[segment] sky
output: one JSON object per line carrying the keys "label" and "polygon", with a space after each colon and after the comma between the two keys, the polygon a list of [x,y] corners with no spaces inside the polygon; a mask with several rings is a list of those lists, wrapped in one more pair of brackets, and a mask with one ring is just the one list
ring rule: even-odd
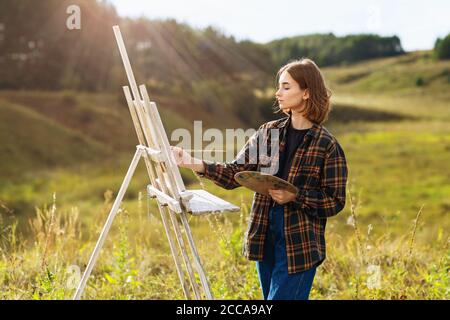
{"label": "sky", "polygon": [[327,33],[331,32],[338,36],[359,33],[374,33],[385,36],[396,35],[400,37],[403,48],[407,51],[432,49],[436,39],[450,33],[450,0],[430,0],[426,1],[410,0],[341,0],[337,1],[317,0],[308,1],[300,0],[191,0],[106,0],[114,5],[120,16],[158,18],[174,18],[180,22],[184,22],[194,27],[203,28],[209,26],[213,26],[227,35],[232,35],[238,40],[248,39],[257,42],[264,43],[278,38],[315,33]]}

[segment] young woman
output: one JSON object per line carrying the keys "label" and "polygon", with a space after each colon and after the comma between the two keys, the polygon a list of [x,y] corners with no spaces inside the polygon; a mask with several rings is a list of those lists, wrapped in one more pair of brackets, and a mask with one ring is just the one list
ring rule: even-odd
{"label": "young woman", "polygon": [[[330,111],[330,95],[319,68],[312,60],[304,58],[284,65],[277,73],[278,89],[275,94],[279,109],[289,116],[263,124],[253,138],[266,140],[267,145],[271,145],[273,129],[278,130],[278,138],[279,152],[274,158],[279,159],[278,170],[275,175],[295,185],[299,190],[296,194],[282,190],[270,190],[270,197],[255,192],[244,248],[244,255],[250,260],[255,260],[264,299],[308,299],[317,268],[326,258],[325,229],[327,218],[338,214],[345,206],[346,194],[347,166],[344,152],[336,139],[322,124],[327,118]],[[258,155],[257,161],[250,161],[249,151],[251,138],[238,155],[236,159],[229,163],[220,163],[201,160],[192,157],[181,148],[173,147],[172,151],[179,166],[192,169],[223,188],[232,189],[240,186],[234,179],[234,174],[241,171],[259,171],[263,166]]]}

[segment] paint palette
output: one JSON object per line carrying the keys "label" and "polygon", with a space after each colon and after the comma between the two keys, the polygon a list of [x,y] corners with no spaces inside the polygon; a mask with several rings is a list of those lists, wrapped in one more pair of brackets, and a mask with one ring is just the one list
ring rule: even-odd
{"label": "paint palette", "polygon": [[264,195],[269,196],[268,189],[274,189],[285,190],[294,193],[298,193],[298,188],[292,184],[282,179],[272,175],[259,172],[255,171],[243,171],[235,174],[234,178],[237,182],[243,186],[256,192]]}

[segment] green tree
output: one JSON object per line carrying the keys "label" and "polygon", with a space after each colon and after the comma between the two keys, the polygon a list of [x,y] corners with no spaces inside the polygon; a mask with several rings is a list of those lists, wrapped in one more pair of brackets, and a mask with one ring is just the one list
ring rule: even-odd
{"label": "green tree", "polygon": [[274,61],[277,66],[284,64],[290,60],[304,57],[308,57],[314,60],[321,66],[355,63],[362,60],[396,55],[404,53],[400,40],[397,36],[387,37],[381,37],[377,35],[368,34],[350,35],[342,37],[337,37],[331,34],[315,34],[279,39],[268,43],[267,46],[271,52]]}
{"label": "green tree", "polygon": [[435,53],[439,60],[440,59],[449,59],[450,57],[450,34],[448,34],[445,38],[441,39],[439,38],[436,40],[434,49]]}

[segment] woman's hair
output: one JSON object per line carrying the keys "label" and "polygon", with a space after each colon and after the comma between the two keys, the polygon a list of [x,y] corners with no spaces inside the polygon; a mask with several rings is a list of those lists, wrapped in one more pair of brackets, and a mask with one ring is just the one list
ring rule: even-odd
{"label": "woman's hair", "polygon": [[[316,64],[311,59],[305,58],[301,58],[301,59],[290,62],[279,69],[276,77],[277,85],[282,72],[287,71],[292,78],[297,82],[302,90],[308,89],[309,93],[309,97],[306,101],[304,107],[301,111],[308,120],[315,123],[320,124],[327,120],[329,112],[331,111],[330,99],[331,95],[331,91],[326,87],[324,79],[321,72]],[[277,105],[278,109],[277,112],[282,109]],[[291,114],[289,110],[286,114]]]}

